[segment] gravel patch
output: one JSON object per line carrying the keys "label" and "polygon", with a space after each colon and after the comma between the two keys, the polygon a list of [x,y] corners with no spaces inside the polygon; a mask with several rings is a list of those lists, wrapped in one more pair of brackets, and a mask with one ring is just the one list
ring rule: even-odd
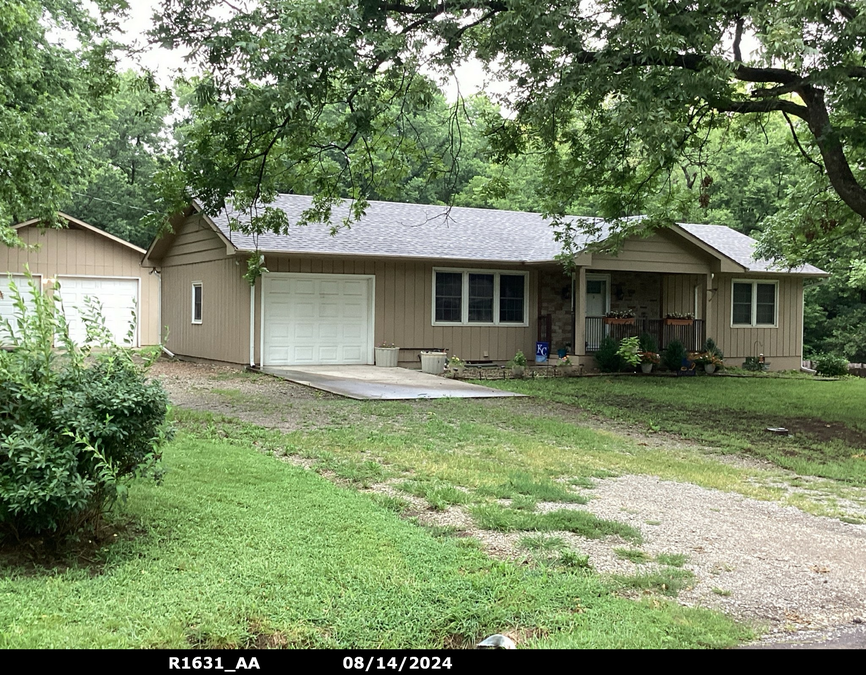
{"label": "gravel patch", "polygon": [[[766,623],[771,633],[803,628],[818,629],[850,623],[866,614],[866,525],[852,525],[834,519],[814,516],[792,507],[649,476],[628,475],[600,481],[595,489],[586,493],[594,498],[582,508],[602,518],[621,521],[640,529],[645,542],[637,548],[654,557],[661,553],[687,554],[685,567],[695,574],[694,587],[679,594],[679,602],[716,608],[740,619]],[[609,541],[579,539],[569,535],[569,542],[588,556],[597,571],[631,575],[651,565],[636,565],[617,557]],[[539,509],[575,508],[571,505],[540,504]]]}

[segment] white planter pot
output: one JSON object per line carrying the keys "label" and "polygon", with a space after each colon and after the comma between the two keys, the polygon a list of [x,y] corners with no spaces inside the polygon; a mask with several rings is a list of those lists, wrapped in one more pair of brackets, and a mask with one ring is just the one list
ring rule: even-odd
{"label": "white planter pot", "polygon": [[425,373],[439,375],[444,371],[447,360],[447,354],[444,352],[429,352],[427,353],[421,353],[421,370]]}
{"label": "white planter pot", "polygon": [[654,364],[652,363],[640,363],[641,369],[644,374],[647,374],[651,373]]}
{"label": "white planter pot", "polygon": [[399,348],[387,348],[377,347],[375,350],[375,362],[376,366],[385,367],[397,367],[398,364]]}
{"label": "white planter pot", "polygon": [[707,374],[711,374],[715,372],[716,368],[716,364],[704,364],[704,369]]}
{"label": "white planter pot", "polygon": [[514,377],[519,378],[524,377],[525,370],[525,366],[518,366],[514,365],[516,366],[512,366],[512,373]]}

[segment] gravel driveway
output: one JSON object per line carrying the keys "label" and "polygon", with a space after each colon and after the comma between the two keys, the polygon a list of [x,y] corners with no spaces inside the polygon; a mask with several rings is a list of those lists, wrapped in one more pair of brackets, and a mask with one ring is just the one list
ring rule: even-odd
{"label": "gravel driveway", "polygon": [[[716,608],[736,618],[767,627],[766,643],[806,642],[811,645],[866,648],[866,525],[845,523],[835,519],[810,515],[792,507],[644,475],[626,475],[598,481],[588,505],[539,504],[539,509],[578,508],[640,528],[645,540],[640,549],[652,557],[665,552],[687,554],[685,567],[696,575],[693,586],[677,596],[680,603]],[[228,367],[160,361],[151,372],[162,381],[175,405],[226,414],[265,426],[289,430],[327,423],[328,414],[347,414],[340,399],[277,379],[244,375]],[[526,558],[526,552],[517,545],[521,535],[478,531],[464,510],[456,506],[444,512],[426,512],[424,500],[408,499],[417,505],[417,516],[431,523],[457,526],[480,539],[490,554],[513,559]],[[655,563],[637,565],[616,555],[613,548],[624,546],[621,541],[589,540],[565,533],[561,538],[587,556],[597,571],[627,574],[652,569]],[[250,405],[254,400],[282,401],[282,406]],[[232,389],[234,401],[220,394],[220,385]],[[373,486],[373,490],[393,492],[391,485]],[[291,417],[280,411],[288,405],[292,410]],[[324,407],[323,398],[333,399]]]}

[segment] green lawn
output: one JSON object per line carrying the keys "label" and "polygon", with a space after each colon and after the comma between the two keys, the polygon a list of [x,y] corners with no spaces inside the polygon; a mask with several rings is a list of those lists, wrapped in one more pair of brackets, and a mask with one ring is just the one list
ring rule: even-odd
{"label": "green lawn", "polygon": [[[63,570],[4,569],[0,582],[0,648],[243,646],[336,647],[437,647],[466,645],[490,633],[512,630],[529,637],[524,645],[540,647],[721,647],[748,638],[748,632],[717,613],[688,609],[658,597],[639,602],[616,596],[613,585],[588,572],[576,556],[564,557],[565,565],[521,566],[490,560],[469,540],[437,536],[399,517],[385,501],[334,484],[317,475],[257,450],[282,438],[247,426],[234,424],[246,437],[232,442],[199,438],[186,431],[165,450],[168,473],[162,485],[136,484],[123,514],[144,534],[116,542],[100,551],[101,568],[75,567]],[[204,426],[196,429],[191,415],[185,424],[203,436],[225,427],[204,416]],[[316,438],[296,434],[291,441],[313,448]],[[331,465],[340,468],[338,454],[332,454]],[[387,441],[371,432],[377,446]]]}
{"label": "green lawn", "polygon": [[[53,570],[7,566],[0,577],[0,647],[181,647],[285,646],[294,647],[451,647],[468,645],[489,633],[514,631],[533,647],[719,647],[748,639],[748,630],[713,612],[683,608],[662,596],[693,583],[684,550],[649,559],[639,529],[580,510],[598,482],[622,473],[647,474],[795,505],[811,512],[839,515],[835,498],[866,483],[863,437],[866,433],[865,382],[858,380],[831,382],[769,379],[599,377],[501,382],[501,386],[532,394],[536,398],[399,402],[316,401],[284,412],[297,416],[299,430],[286,433],[220,415],[174,410],[181,436],[165,449],[167,476],[162,486],[138,483],[118,517],[133,524],[130,533],[98,551],[94,563]],[[445,529],[425,529],[405,516],[409,495],[422,498],[431,510],[464,507],[478,528],[512,533],[533,564],[519,565],[489,559],[474,540]],[[738,467],[688,443],[658,445],[580,424],[589,414],[620,420],[641,430],[669,431],[728,452],[751,452],[799,472],[829,478],[810,482],[808,491],[790,491],[778,481],[796,481],[777,469]],[[623,559],[633,561],[635,575],[614,578],[595,575],[581,551],[566,548],[559,532],[609,538]],[[269,401],[265,390],[236,402],[238,415],[260,416]],[[404,497],[364,493],[357,489],[388,480]],[[763,432],[765,426],[788,426],[794,435],[781,438]],[[537,502],[558,502],[561,508],[539,512]],[[315,472],[296,467],[285,458],[303,459]],[[622,593],[643,595],[642,601],[627,600]]]}
{"label": "green lawn", "polygon": [[[634,375],[524,380],[491,381],[485,383],[571,406],[612,419],[628,423],[643,431],[666,431],[732,453],[749,453],[801,474],[831,478],[862,486],[866,484],[866,379],[851,378],[837,381],[759,377],[746,378],[718,377],[672,378]],[[785,427],[791,432],[789,436],[774,436],[766,431],[766,427]]]}

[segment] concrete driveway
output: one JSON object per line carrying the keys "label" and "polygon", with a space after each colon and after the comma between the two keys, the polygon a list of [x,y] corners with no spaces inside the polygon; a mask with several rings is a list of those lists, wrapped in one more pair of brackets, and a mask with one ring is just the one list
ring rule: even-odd
{"label": "concrete driveway", "polygon": [[263,372],[300,384],[350,398],[361,400],[413,400],[418,399],[511,397],[523,395],[441,377],[403,368],[389,368],[356,365],[352,366],[266,367]]}

